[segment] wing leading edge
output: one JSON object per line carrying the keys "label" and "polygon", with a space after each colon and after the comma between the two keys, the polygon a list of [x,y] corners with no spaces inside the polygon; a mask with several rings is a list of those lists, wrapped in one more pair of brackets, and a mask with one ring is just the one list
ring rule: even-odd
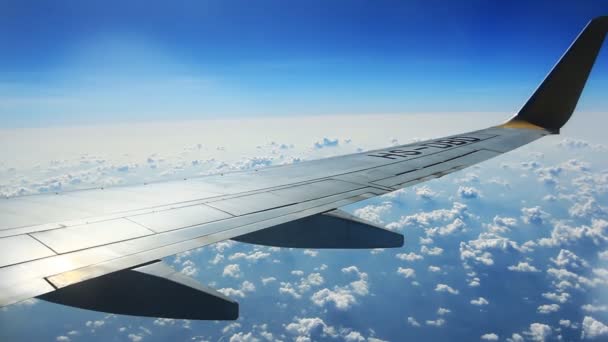
{"label": "wing leading edge", "polygon": [[[274,246],[323,248],[356,248],[397,247],[403,244],[403,236],[338,211],[339,207],[455,172],[531,142],[548,134],[557,134],[572,114],[608,30],[608,17],[599,17],[590,22],[519,112],[506,123],[486,129],[423,142],[356,154],[246,172],[197,178],[192,180],[107,189],[95,189],[51,195],[39,195],[8,198],[0,203],[0,307],[33,297],[39,297],[56,303],[115,313],[173,318],[210,319],[235,319],[239,311],[236,302],[181,275],[163,265],[151,263],[163,257],[228,239]],[[138,296],[128,298],[136,287],[147,289]],[[169,289],[181,295],[160,293],[158,289]],[[196,303],[197,309],[190,307],[188,303]],[[107,298],[101,304],[96,298]],[[168,296],[159,300],[158,295]]]}

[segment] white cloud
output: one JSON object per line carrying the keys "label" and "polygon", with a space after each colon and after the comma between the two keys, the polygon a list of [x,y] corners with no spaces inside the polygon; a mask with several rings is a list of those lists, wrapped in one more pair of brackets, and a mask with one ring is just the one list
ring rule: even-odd
{"label": "white cloud", "polygon": [[557,304],[544,304],[546,305],[542,305],[537,308],[537,312],[543,314],[547,314],[551,313],[556,312],[560,309],[560,306]]}
{"label": "white cloud", "polygon": [[345,342],[364,342],[367,340],[359,332],[355,331],[350,331],[344,336],[343,337]]}
{"label": "white cloud", "polygon": [[584,311],[592,313],[599,312],[608,312],[608,305],[598,305],[586,304],[581,307]]}
{"label": "white cloud", "polygon": [[339,139],[335,138],[331,138],[325,137],[320,141],[318,141],[314,143],[313,147],[316,149],[320,149],[330,147],[337,147],[339,144]]}
{"label": "white cloud", "polygon": [[467,205],[458,202],[454,202],[451,209],[439,209],[428,212],[423,212],[406,216],[402,216],[398,221],[387,224],[387,228],[393,230],[400,229],[411,226],[415,227],[422,226],[429,226],[441,222],[453,221],[455,218],[459,218],[463,219],[470,216],[467,211]]}
{"label": "white cloud", "polygon": [[608,221],[601,219],[592,219],[591,226],[583,225],[577,227],[573,227],[561,221],[556,222],[549,238],[543,238],[538,241],[540,245],[549,247],[562,245],[571,244],[583,239],[588,239],[596,245],[599,245],[608,241]]}
{"label": "white cloud", "polygon": [[411,317],[411,316],[407,318],[407,323],[412,326],[415,327],[420,327],[420,323],[413,317]]}
{"label": "white cloud", "polygon": [[428,186],[424,185],[425,186],[417,187],[415,188],[415,192],[417,197],[424,199],[431,199],[435,198],[438,194],[430,189]]}
{"label": "white cloud", "polygon": [[512,271],[521,272],[540,272],[537,268],[531,265],[527,262],[520,262],[516,265],[508,266],[508,270]]}
{"label": "white cloud", "polygon": [[474,187],[460,186],[457,192],[459,196],[460,197],[464,199],[472,199],[479,198],[481,195],[480,191]]}
{"label": "white cloud", "polygon": [[314,334],[321,334],[321,336],[325,336],[336,337],[337,335],[335,328],[326,324],[322,319],[318,317],[310,318],[301,318],[295,317],[294,321],[285,326],[285,330],[292,335],[296,335],[300,337],[306,337],[310,338]]}
{"label": "white cloud", "polygon": [[445,319],[441,318],[439,318],[435,320],[426,320],[426,322],[425,323],[430,326],[438,327],[442,327],[446,322]]}
{"label": "white cloud", "polygon": [[128,339],[132,342],[139,342],[143,340],[144,336],[141,334],[135,334],[131,333],[129,334],[128,335]]}
{"label": "white cloud", "polygon": [[536,341],[545,341],[552,333],[552,328],[548,325],[540,323],[532,323],[527,331],[524,332],[524,335],[528,336],[531,340]]}
{"label": "white cloud", "polygon": [[506,339],[507,342],[524,342],[524,338],[519,334],[517,333],[513,333],[511,337]]}
{"label": "white cloud", "polygon": [[427,235],[431,237],[439,235],[440,236],[446,236],[451,235],[457,233],[466,232],[466,225],[464,221],[459,218],[455,218],[453,222],[446,224],[448,225],[438,227],[428,228],[425,231]]}
{"label": "white cloud", "polygon": [[608,336],[608,326],[590,316],[585,316],[582,323],[582,332],[581,339],[594,339],[601,336]]}
{"label": "white cloud", "polygon": [[226,276],[234,278],[239,278],[241,275],[240,266],[237,264],[230,264],[226,266],[225,267],[223,271],[223,276],[226,277]]}
{"label": "white cloud", "polygon": [[436,273],[441,271],[441,268],[437,266],[430,265],[428,268],[429,272],[431,272]]}
{"label": "white cloud", "polygon": [[182,264],[182,269],[181,267],[180,273],[190,277],[194,276],[198,273],[198,269],[195,264],[192,260],[185,260]]}
{"label": "white cloud", "polygon": [[539,205],[534,207],[525,207],[521,209],[523,222],[527,224],[533,224],[538,225],[542,224],[548,217],[549,219],[549,214],[543,211]]}
{"label": "white cloud", "polygon": [[279,289],[279,293],[291,295],[292,297],[296,299],[300,299],[302,296],[293,286],[291,283],[287,282],[281,282],[280,285]]}
{"label": "white cloud", "polygon": [[497,334],[493,333],[487,333],[479,337],[483,340],[490,341],[497,341],[499,340],[499,336]]}
{"label": "white cloud", "polygon": [[350,289],[345,288],[341,287],[337,287],[332,290],[325,288],[314,293],[311,299],[313,303],[319,306],[323,306],[328,303],[333,302],[335,307],[340,310],[346,310],[348,309],[357,302],[355,297]]}
{"label": "white cloud", "polygon": [[258,338],[254,337],[252,333],[250,332],[246,333],[242,332],[239,332],[234,334],[230,337],[229,342],[257,342],[261,341]]}
{"label": "white cloud", "polygon": [[502,237],[492,233],[480,233],[478,239],[465,242],[460,242],[460,256],[466,268],[470,268],[469,261],[471,261],[476,264],[482,264],[486,266],[490,266],[494,264],[493,255],[487,250],[497,250],[505,252],[511,251],[520,252],[526,252],[530,251],[529,247],[523,245],[519,246],[517,242],[509,240],[508,238]]}
{"label": "white cloud", "polygon": [[542,294],[543,297],[550,300],[561,303],[566,303],[570,296],[567,292],[557,293],[547,292]]}
{"label": "white cloud", "polygon": [[445,315],[451,312],[451,310],[448,310],[450,309],[440,307],[439,309],[438,307],[437,314],[441,316],[444,315]]}
{"label": "white cloud", "polygon": [[241,324],[237,322],[230,322],[232,323],[228,323],[222,330],[222,333],[227,334],[235,331],[241,327]]}
{"label": "white cloud", "polygon": [[422,254],[423,254],[431,256],[437,256],[442,254],[444,250],[441,248],[436,246],[430,248],[425,245],[423,245],[420,250]]}
{"label": "white cloud", "polygon": [[587,261],[568,250],[561,249],[557,257],[550,259],[553,263],[560,267],[564,267],[568,266],[574,269],[586,267],[590,267]]}
{"label": "white cloud", "polygon": [[411,261],[422,260],[424,256],[420,255],[419,255],[413,252],[409,252],[411,253],[400,253],[396,255],[396,258],[406,261]]}
{"label": "white cloud", "polygon": [[435,290],[437,292],[446,292],[451,294],[456,295],[460,292],[459,291],[445,284],[437,284]]}
{"label": "white cloud", "polygon": [[316,257],[319,253],[319,252],[315,250],[305,249],[303,252],[303,254],[311,257]]}
{"label": "white cloud", "polygon": [[270,254],[265,252],[259,251],[255,251],[252,253],[248,254],[240,252],[232,254],[228,259],[231,260],[236,260],[243,259],[249,262],[256,262],[263,259],[267,258],[271,255]]}
{"label": "white cloud", "polygon": [[355,210],[353,214],[358,217],[376,224],[384,224],[383,217],[388,213],[389,213],[392,208],[391,202],[384,202],[378,205],[367,205],[361,208]]}
{"label": "white cloud", "polygon": [[415,270],[411,268],[405,268],[399,267],[397,271],[397,273],[401,275],[407,279],[408,278],[415,278],[416,274],[415,275]]}
{"label": "white cloud", "polygon": [[70,340],[71,339],[67,336],[63,335],[59,336],[57,336],[56,339],[57,342],[69,342]]}
{"label": "white cloud", "polygon": [[473,305],[479,306],[488,305],[489,303],[485,298],[481,297],[477,298],[479,299],[474,299],[469,302]]}
{"label": "white cloud", "polygon": [[268,277],[264,278],[261,278],[261,280],[264,286],[272,282],[275,282],[277,279],[274,277]]}
{"label": "white cloud", "polygon": [[315,286],[319,286],[323,284],[324,283],[324,279],[321,275],[320,273],[312,273],[308,275],[307,279],[308,283]]}

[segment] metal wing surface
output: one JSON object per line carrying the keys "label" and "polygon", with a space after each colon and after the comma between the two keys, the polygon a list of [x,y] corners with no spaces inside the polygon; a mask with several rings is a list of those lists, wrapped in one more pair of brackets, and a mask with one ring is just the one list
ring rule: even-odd
{"label": "metal wing surface", "polygon": [[101,292],[112,293],[120,292],[115,283],[121,279],[148,282],[152,292],[168,284],[189,289],[182,296],[196,292],[214,298],[211,308],[225,302],[231,313],[214,319],[234,319],[234,303],[211,290],[206,290],[168,271],[157,262],[160,258],[228,239],[277,246],[321,248],[356,248],[395,247],[403,244],[403,236],[338,211],[340,207],[445,175],[481,162],[531,142],[548,134],[557,134],[571,115],[600,48],[608,26],[608,17],[600,17],[590,22],[519,113],[506,123],[485,129],[412,144],[289,165],[168,182],[8,198],[0,200],[0,307],[38,296],[54,302],[106,311],[140,315],[208,319],[213,317],[177,311],[138,308],[133,304],[127,308],[97,307],[92,303],[83,304],[82,294],[102,286]]}

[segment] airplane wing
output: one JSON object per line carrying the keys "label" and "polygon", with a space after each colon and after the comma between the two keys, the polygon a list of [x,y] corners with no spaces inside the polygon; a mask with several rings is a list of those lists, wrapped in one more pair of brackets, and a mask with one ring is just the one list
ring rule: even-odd
{"label": "airplane wing", "polygon": [[196,282],[160,262],[161,258],[228,239],[263,245],[310,248],[370,248],[403,246],[403,236],[340,211],[340,207],[445,175],[497,156],[550,134],[558,134],[573,112],[608,29],[608,17],[598,17],[589,23],[521,110],[505,123],[485,129],[422,142],[360,153],[244,172],[221,174],[177,181],[6,198],[0,200],[0,307],[34,297],[67,305],[101,311],[144,316],[198,319],[237,319],[238,304],[225,296]]}

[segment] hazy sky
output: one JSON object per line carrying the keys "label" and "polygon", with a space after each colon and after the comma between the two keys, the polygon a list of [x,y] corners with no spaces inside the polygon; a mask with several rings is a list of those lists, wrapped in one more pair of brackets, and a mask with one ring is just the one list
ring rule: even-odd
{"label": "hazy sky", "polygon": [[[432,112],[514,112],[519,108],[590,18],[608,13],[608,2],[604,1],[523,1],[494,2],[490,1],[303,1],[184,1],[179,4],[153,1],[107,1],[95,3],[78,1],[37,2],[4,0],[0,5],[0,127],[20,127],[109,122],[274,116]],[[595,112],[608,106],[608,99],[602,92],[608,84],[608,51],[601,54],[579,108]]]}

